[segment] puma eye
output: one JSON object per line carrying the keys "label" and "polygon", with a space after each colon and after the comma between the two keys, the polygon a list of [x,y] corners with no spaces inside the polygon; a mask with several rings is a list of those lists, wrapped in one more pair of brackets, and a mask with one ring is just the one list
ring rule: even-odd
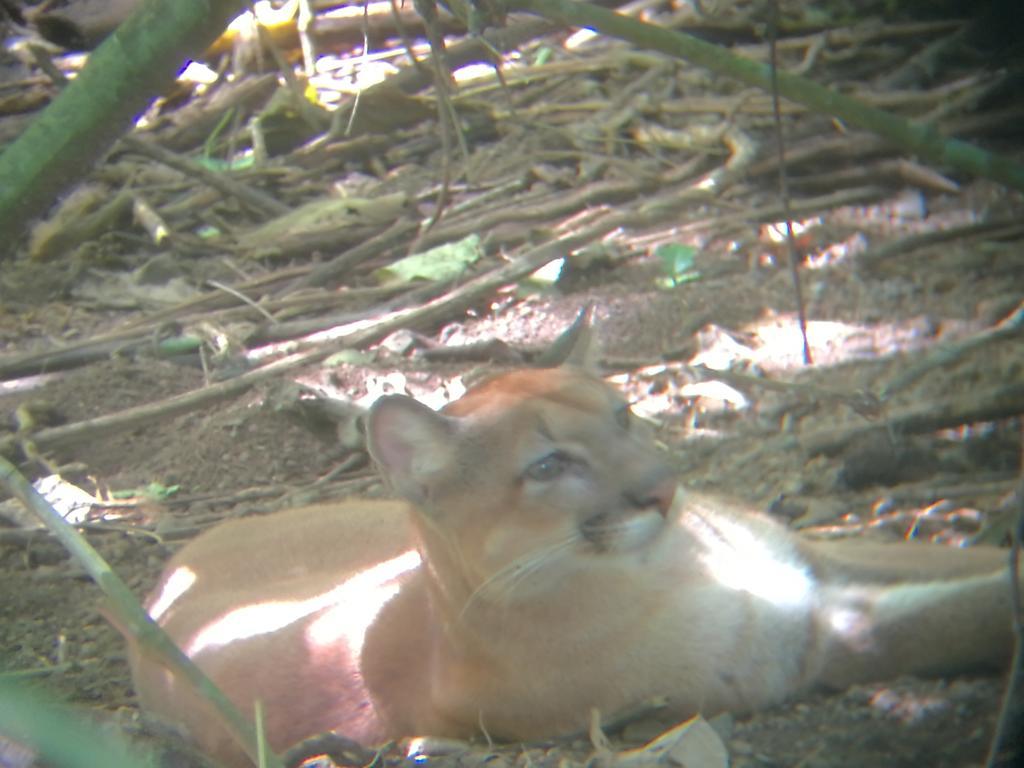
{"label": "puma eye", "polygon": [[532,481],[545,482],[553,480],[565,472],[571,460],[568,456],[560,452],[554,452],[534,462],[527,467],[523,476]]}

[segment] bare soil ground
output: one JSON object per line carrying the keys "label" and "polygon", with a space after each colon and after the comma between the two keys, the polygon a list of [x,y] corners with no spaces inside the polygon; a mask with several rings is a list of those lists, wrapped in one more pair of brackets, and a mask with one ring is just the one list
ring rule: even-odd
{"label": "bare soil ground", "polygon": [[[897,155],[876,146],[818,156],[791,169],[799,218],[809,223],[801,272],[814,365],[803,366],[791,274],[767,231],[776,195],[769,175],[748,170],[716,197],[694,197],[667,218],[644,218],[645,204],[686,196],[726,158],[719,138],[710,153],[642,144],[641,129],[661,123],[683,131],[687,77],[618,45],[600,44],[561,60],[584,74],[551,76],[543,95],[513,82],[512,97],[533,126],[504,115],[497,131],[472,139],[476,183],[456,185],[453,206],[508,181],[505,221],[476,214],[497,237],[472,275],[495,268],[578,221],[635,212],[638,225],[609,227],[600,258],[572,260],[554,286],[512,282],[414,326],[425,340],[406,348],[394,334],[361,345],[364,355],[301,366],[214,404],[116,430],[85,430],[80,437],[39,443],[40,460],[25,455],[29,435],[196,390],[244,371],[209,357],[205,373],[196,354],[158,356],[140,344],[36,378],[8,375],[0,388],[0,407],[25,472],[37,477],[58,466],[65,478],[98,495],[159,484],[177,493],[104,509],[86,529],[88,538],[140,596],[153,584],[164,561],[184,540],[224,517],[257,514],[318,499],[384,493],[363,456],[337,439],[334,423],[303,405],[294,384],[359,405],[391,388],[440,404],[476,375],[499,364],[473,344],[497,339],[527,354],[553,340],[584,305],[594,305],[605,370],[628,393],[637,411],[655,421],[686,485],[783,516],[816,536],[919,537],[958,546],[979,535],[1000,542],[1020,457],[1024,353],[1018,340],[1024,291],[1020,195],[987,181],[948,174],[945,181],[885,177],[880,163]],[[999,704],[1000,678],[904,679],[809,695],[771,712],[716,721],[735,766],[982,766]],[[83,252],[6,264],[0,279],[0,366],[137,327],[157,340],[181,331],[232,336],[250,350],[273,323],[232,298],[203,311],[142,292],[121,307],[110,299],[146,282],[135,279],[160,251],[126,223]],[[31,672],[50,691],[101,716],[130,720],[135,707],[120,637],[99,614],[99,592],[46,534],[25,532],[12,520],[0,538],[0,660],[6,669]],[[374,159],[333,160],[316,175],[290,154],[278,160],[276,179],[245,177],[294,203],[308,193],[299,183],[355,183],[374,173],[373,195],[402,187],[427,212],[437,190],[442,151],[436,143],[419,146],[435,127],[400,134]],[[246,259],[242,281],[221,254],[184,252],[158,285],[180,279],[191,299],[210,290],[207,279],[247,286],[246,295],[265,302],[296,298],[272,279],[264,294],[251,288],[252,280],[310,267],[308,254]],[[331,308],[372,317],[386,310],[370,271],[409,249],[409,236],[301,295],[345,299]],[[563,759],[585,760],[589,744],[478,750],[447,761],[553,765]],[[175,177],[173,200],[149,189],[180,232],[199,225],[202,208],[171,205],[203,192],[201,183]],[[795,149],[827,136],[842,148],[870,138],[838,135],[828,121],[802,112],[787,121]],[[657,244],[692,245],[694,279],[667,289]],[[914,45],[867,37],[861,44],[880,58],[849,79],[877,78]],[[760,162],[772,163],[765,112],[739,107],[731,122],[758,138]],[[918,86],[925,95],[961,77],[983,78],[990,63],[980,56]],[[1021,139],[997,130],[973,138],[1021,158]],[[573,104],[588,124],[603,130],[582,140],[562,112]],[[616,745],[635,744],[658,731],[641,723],[616,736]],[[254,227],[236,210],[217,212],[224,227]],[[20,407],[42,415],[33,430],[17,432]],[[698,92],[710,98],[742,96],[717,81]],[[815,74],[842,85],[841,65],[826,61]],[[582,198],[603,184],[625,184],[623,194]],[[496,116],[505,96],[495,89],[480,96]],[[320,245],[313,263],[323,265],[341,251]],[[875,176],[847,184],[840,176],[873,167]],[[948,240],[917,241],[914,236],[952,230]],[[330,313],[306,304],[300,317],[314,320]],[[277,320],[295,319],[283,305],[273,305]],[[988,230],[962,227],[994,221],[1010,223]],[[459,346],[474,350],[465,358],[444,355]],[[829,178],[834,201],[818,197]],[[576,194],[580,201],[564,211],[555,208]],[[408,307],[423,299],[398,291]],[[237,346],[223,359],[242,360]],[[550,218],[532,211],[548,204]]]}

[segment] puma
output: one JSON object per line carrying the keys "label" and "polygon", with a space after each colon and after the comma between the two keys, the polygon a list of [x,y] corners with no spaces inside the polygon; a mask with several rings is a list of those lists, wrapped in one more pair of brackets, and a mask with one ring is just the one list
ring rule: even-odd
{"label": "puma", "polygon": [[[1003,552],[993,548],[957,550],[918,544],[819,543],[806,540],[769,519],[684,491],[650,433],[613,388],[581,367],[506,372],[470,390],[439,414],[405,396],[386,396],[373,407],[367,421],[368,449],[401,501],[348,501],[225,523],[189,543],[171,561],[147,609],[247,714],[260,699],[271,746],[280,751],[303,738],[332,729],[367,744],[417,734],[523,740],[555,736],[587,726],[592,707],[609,716],[656,696],[667,696],[674,714],[745,712],[771,706],[812,685],[838,686],[905,673],[946,674],[1004,663],[1011,649],[1010,593]],[[182,725],[202,749],[229,766],[248,764],[200,699],[147,656],[135,654],[132,672],[143,706]]]}

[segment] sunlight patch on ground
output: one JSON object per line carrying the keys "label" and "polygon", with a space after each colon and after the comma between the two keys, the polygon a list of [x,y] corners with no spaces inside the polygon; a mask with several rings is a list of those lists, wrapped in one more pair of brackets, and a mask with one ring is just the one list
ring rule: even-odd
{"label": "sunlight patch on ground", "polygon": [[[792,313],[770,315],[748,325],[735,335],[719,330],[717,338],[710,338],[690,364],[702,364],[716,370],[726,370],[741,365],[754,365],[766,372],[803,369],[803,342],[797,318]],[[930,340],[924,337],[921,324],[916,322],[863,324],[825,320],[809,320],[807,326],[808,340],[815,366],[836,365],[857,360],[877,358],[921,347]],[[737,341],[737,337],[745,338],[743,342]]]}
{"label": "sunlight patch on ground", "polygon": [[[759,343],[752,352],[751,361],[767,370],[784,370],[803,367],[803,340],[796,316],[779,315],[753,325],[747,329]],[[855,324],[834,321],[810,320],[807,324],[807,335],[813,358],[818,363],[835,364],[865,357],[874,352],[874,329]]]}
{"label": "sunlight patch on ground", "polygon": [[699,414],[743,411],[750,406],[748,387],[758,387],[761,380],[787,381],[804,371],[869,359],[879,360],[935,343],[936,339],[918,319],[873,324],[818,320],[808,321],[808,339],[814,363],[810,369],[803,362],[803,342],[796,314],[767,312],[760,319],[736,330],[708,324],[698,332],[698,351],[685,363],[663,363],[640,368],[630,373],[609,377],[609,381],[640,396],[633,395],[633,409],[639,416],[658,421],[669,415],[677,418],[683,401],[689,403],[696,420],[687,427],[692,433],[698,431]]}
{"label": "sunlight patch on ground", "polygon": [[316,73],[308,81],[317,89],[319,101],[327,108],[334,108],[342,95],[352,95],[379,84],[400,71],[395,61],[402,52],[386,51],[372,53],[365,56],[346,56],[342,57],[327,55],[318,58],[316,64]]}

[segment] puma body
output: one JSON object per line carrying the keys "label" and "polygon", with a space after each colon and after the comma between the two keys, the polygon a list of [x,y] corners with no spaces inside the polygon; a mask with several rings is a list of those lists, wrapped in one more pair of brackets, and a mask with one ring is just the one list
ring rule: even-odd
{"label": "puma body", "polygon": [[[271,747],[280,750],[305,737],[331,729],[368,744],[416,734],[525,740],[552,737],[585,727],[593,707],[607,717],[656,697],[666,697],[677,716],[764,708],[812,685],[841,685],[903,673],[947,673],[1004,663],[1011,645],[1009,591],[1002,552],[992,549],[951,550],[914,544],[828,544],[808,542],[770,520],[682,490],[651,436],[612,388],[584,370],[564,368],[506,373],[470,391],[440,415],[405,397],[383,398],[368,417],[368,447],[401,501],[355,501],[317,506],[227,523],[196,539],[173,558],[148,605],[150,612],[245,713],[261,700]],[[203,749],[228,763],[245,764],[202,702],[157,663],[136,654],[132,671],[144,706],[182,724]]]}

